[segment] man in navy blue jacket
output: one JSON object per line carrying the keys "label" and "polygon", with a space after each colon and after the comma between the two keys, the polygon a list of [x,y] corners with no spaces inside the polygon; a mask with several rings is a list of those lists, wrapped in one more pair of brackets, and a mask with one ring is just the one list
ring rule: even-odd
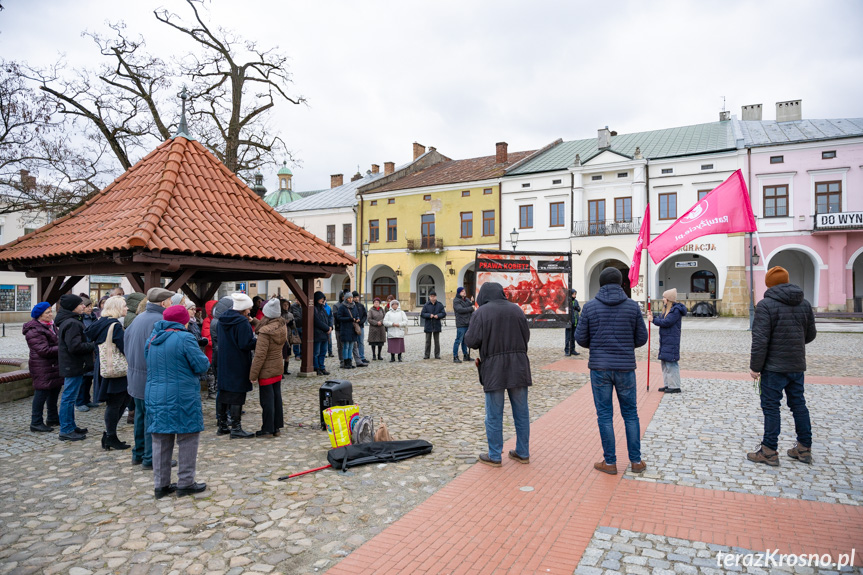
{"label": "man in navy blue jacket", "polygon": [[636,363],[634,349],[647,343],[648,333],[638,304],[627,296],[622,288],[622,273],[615,268],[606,268],[601,272],[599,280],[600,289],[595,298],[584,305],[576,330],[576,340],[579,345],[590,350],[588,365],[603,450],[604,460],[594,464],[595,469],[612,475],[617,473],[613,416],[612,392],[616,391],[625,425],[628,453],[633,473],[640,473],[647,469],[640,452],[640,426],[637,410],[636,379],[635,375]]}

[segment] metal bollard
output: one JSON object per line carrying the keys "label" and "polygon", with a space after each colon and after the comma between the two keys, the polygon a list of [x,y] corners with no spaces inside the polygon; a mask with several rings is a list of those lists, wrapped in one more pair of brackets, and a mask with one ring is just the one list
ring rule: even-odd
{"label": "metal bollard", "polygon": [[6,322],[2,323],[2,337],[6,337],[6,328],[5,323]]}

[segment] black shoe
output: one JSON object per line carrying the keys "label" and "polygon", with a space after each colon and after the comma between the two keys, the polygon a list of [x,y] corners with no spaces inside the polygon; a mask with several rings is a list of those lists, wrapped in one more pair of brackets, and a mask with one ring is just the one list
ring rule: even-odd
{"label": "black shoe", "polygon": [[456,355],[453,360],[454,363],[462,363],[462,362]]}
{"label": "black shoe", "polygon": [[109,435],[105,433],[102,439],[102,448],[105,450],[115,449],[116,450],[123,450],[128,449],[132,446],[121,441],[116,435]]}
{"label": "black shoe", "polygon": [[398,362],[402,362],[402,354],[398,354]]}
{"label": "black shoe", "polygon": [[321,370],[316,368],[315,371],[316,375],[323,375]]}
{"label": "black shoe", "polygon": [[332,358],[335,356],[331,353],[330,353],[326,356]]}
{"label": "black shoe", "polygon": [[396,361],[395,356],[395,354],[390,354],[391,356],[390,362],[394,362]]}
{"label": "black shoe", "polygon": [[232,439],[241,438],[239,439],[254,438],[255,434],[252,432],[247,432],[243,430],[241,425],[242,413],[242,407],[238,405],[231,405],[230,408],[231,428],[230,437]]}
{"label": "black shoe", "polygon": [[473,361],[473,358],[469,355],[471,354],[466,354],[468,355],[464,355],[464,360],[465,362],[469,362]]}
{"label": "black shoe", "polygon": [[367,362],[363,362],[361,361],[357,363],[357,367],[366,367],[370,364]]}
{"label": "black shoe", "polygon": [[37,425],[31,425],[30,427],[30,431],[33,432],[51,432],[55,430],[51,427],[44,424],[39,424]]}
{"label": "black shoe", "polygon": [[58,420],[46,420],[45,424],[50,427],[56,427],[60,426],[60,421]]}
{"label": "black shoe", "polygon": [[59,433],[59,439],[62,441],[78,441],[86,439],[86,436],[75,431],[69,433]]}
{"label": "black shoe", "polygon": [[658,392],[665,392],[669,389],[668,388],[664,386],[657,389]]}
{"label": "black shoe", "polygon": [[88,433],[88,429],[86,428],[82,428],[76,427],[75,430],[76,433],[80,434],[85,435]]}
{"label": "black shoe", "polygon": [[330,375],[330,372],[325,369],[322,369],[321,372],[321,374],[325,376]]}
{"label": "black shoe", "polygon": [[268,432],[263,430],[259,430],[255,432],[255,436],[258,437],[274,437],[274,433]]}
{"label": "black shoe", "polygon": [[149,464],[142,463],[141,468],[143,470],[152,470],[153,468],[152,462]]}
{"label": "black shoe", "polygon": [[430,357],[428,356],[424,356],[423,359],[426,360],[430,359]]}
{"label": "black shoe", "polygon": [[177,491],[177,483],[172,483],[167,486],[159,488],[154,488],[154,494],[156,499],[160,499]]}
{"label": "black shoe", "polygon": [[178,466],[178,461],[174,459],[172,459],[171,462],[171,467],[173,468]]}
{"label": "black shoe", "polygon": [[131,463],[133,466],[142,464],[142,460],[132,459],[132,461]]}
{"label": "black shoe", "polygon": [[103,432],[103,435],[101,439],[101,446],[103,450],[107,450],[109,449],[106,444],[107,432]]}
{"label": "black shoe", "polygon": [[567,352],[565,353],[565,357],[570,357],[571,355],[571,353]]}
{"label": "black shoe", "polygon": [[194,483],[187,487],[181,488],[177,488],[176,491],[178,497],[181,497],[203,492],[206,490],[206,483]]}
{"label": "black shoe", "polygon": [[434,359],[439,360],[442,358],[440,357],[442,356],[436,355]]}
{"label": "black shoe", "polygon": [[665,393],[668,394],[677,393],[681,393],[681,389],[679,388],[673,388],[669,389],[666,389]]}
{"label": "black shoe", "polygon": [[573,355],[577,356],[581,354],[578,352],[573,352]]}

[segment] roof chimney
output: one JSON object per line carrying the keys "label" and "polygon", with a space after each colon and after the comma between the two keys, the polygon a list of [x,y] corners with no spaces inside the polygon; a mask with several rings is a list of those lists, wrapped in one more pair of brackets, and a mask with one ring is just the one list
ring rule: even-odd
{"label": "roof chimney", "polygon": [[415,160],[421,156],[426,152],[425,146],[422,145],[414,141],[413,146],[413,159]]}
{"label": "roof chimney", "polygon": [[611,132],[607,126],[604,128],[598,130],[597,145],[599,149],[606,149],[610,147],[611,143]]}
{"label": "roof chimney", "polygon": [[371,167],[371,172],[372,174],[376,174],[380,173],[380,166],[377,164],[372,164]]}
{"label": "roof chimney", "polygon": [[776,102],[776,121],[781,122],[798,121],[802,120],[802,100],[790,100],[792,101]]}
{"label": "roof chimney", "polygon": [[753,105],[746,105],[742,106],[742,121],[762,121],[762,104],[755,104]]}
{"label": "roof chimney", "polygon": [[359,172],[358,172],[351,178],[351,182],[353,182],[362,179],[363,175]]}
{"label": "roof chimney", "polygon": [[730,111],[724,111],[724,110],[720,112],[719,116],[719,120],[722,121],[728,121],[731,119],[731,115]]}
{"label": "roof chimney", "polygon": [[394,162],[385,162],[384,165],[384,175],[390,175],[394,173]]}
{"label": "roof chimney", "polygon": [[502,164],[507,162],[508,154],[508,144],[505,142],[497,142],[496,145],[496,158],[495,163]]}
{"label": "roof chimney", "polygon": [[336,175],[331,175],[331,189],[334,188],[338,187],[343,185],[343,174],[334,174]]}

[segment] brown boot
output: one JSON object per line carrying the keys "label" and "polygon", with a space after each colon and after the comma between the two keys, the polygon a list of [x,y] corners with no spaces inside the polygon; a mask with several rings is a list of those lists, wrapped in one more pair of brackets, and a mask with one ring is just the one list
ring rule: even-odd
{"label": "brown boot", "polygon": [[761,445],[757,451],[747,454],[748,460],[758,463],[763,463],[772,466],[779,466],[780,464],[777,451],[770,449],[763,445]]}
{"label": "brown boot", "polygon": [[641,462],[633,463],[631,463],[631,469],[633,473],[641,473],[645,471],[646,469],[646,463],[642,460]]}
{"label": "brown boot", "polygon": [[799,461],[803,463],[810,464],[812,463],[811,448],[804,446],[798,442],[795,447],[787,451],[788,456]]}
{"label": "brown boot", "polygon": [[595,469],[608,474],[613,475],[617,475],[617,468],[615,464],[608,464],[603,460],[594,464]]}

